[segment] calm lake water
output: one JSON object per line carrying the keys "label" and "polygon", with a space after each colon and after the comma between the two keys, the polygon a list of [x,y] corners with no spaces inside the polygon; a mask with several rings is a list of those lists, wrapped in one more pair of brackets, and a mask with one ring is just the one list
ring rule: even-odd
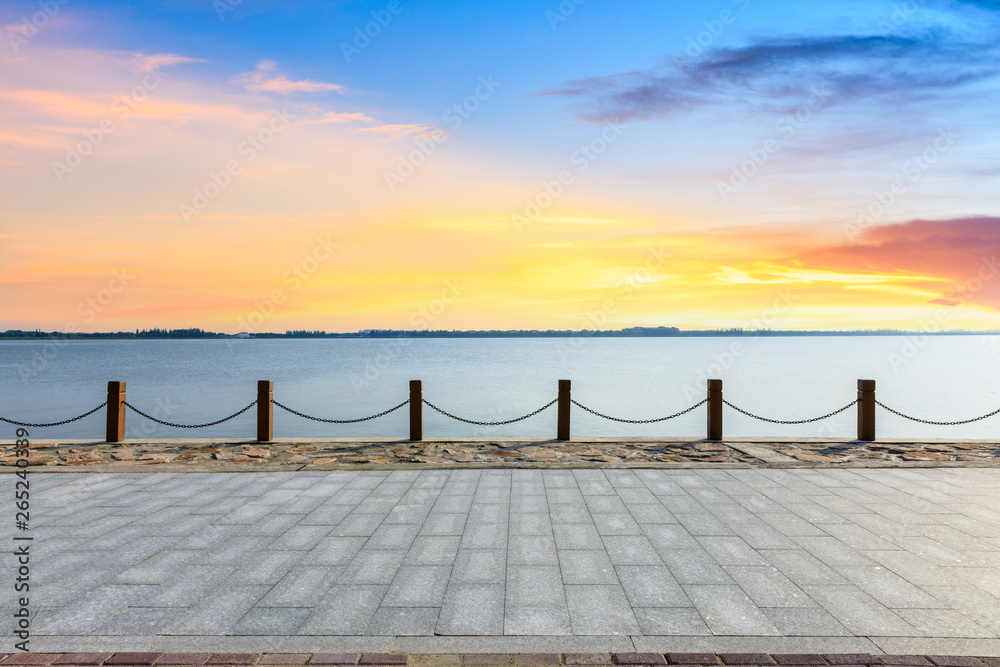
{"label": "calm lake water", "polygon": [[[158,418],[180,423],[205,423],[228,415],[254,401],[258,379],[275,381],[275,400],[304,413],[326,418],[349,419],[375,414],[407,399],[409,379],[422,379],[426,399],[457,416],[482,421],[502,421],[530,412],[556,397],[558,379],[572,379],[574,399],[602,413],[629,419],[657,418],[686,408],[704,398],[706,377],[723,378],[726,399],[744,409],[771,418],[791,420],[823,415],[855,399],[857,378],[876,379],[879,400],[902,412],[926,419],[948,421],[971,418],[1000,408],[1000,336],[884,337],[711,338],[423,339],[60,341],[0,341],[0,416],[26,422],[51,422],[79,414],[105,401],[108,380],[126,380],[128,402]],[[305,420],[275,408],[275,437],[354,436],[407,436],[407,407],[374,421],[347,425],[329,425]],[[705,436],[705,407],[670,421],[648,425],[620,424],[600,419],[574,407],[572,418],[574,436]],[[756,421],[725,408],[725,434],[731,436],[805,436],[852,438],[856,432],[855,408],[818,423],[788,426]],[[466,425],[424,408],[425,436],[555,436],[556,406],[525,421],[495,428]],[[1000,415],[967,426],[927,426],[903,420],[878,408],[878,434],[882,437],[1000,438]],[[255,437],[255,410],[251,410],[230,422],[197,430],[164,427],[128,412],[127,437]],[[31,430],[34,437],[104,438],[104,410],[71,425]],[[14,426],[0,423],[0,439],[13,438]]]}

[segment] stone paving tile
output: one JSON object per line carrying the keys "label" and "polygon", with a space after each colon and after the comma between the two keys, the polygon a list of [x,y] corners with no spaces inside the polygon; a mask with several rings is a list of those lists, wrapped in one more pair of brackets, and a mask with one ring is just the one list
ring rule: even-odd
{"label": "stone paving tile", "polygon": [[384,606],[399,607],[439,607],[443,600],[448,584],[452,568],[448,566],[407,566],[403,565],[397,572],[382,602]]}
{"label": "stone paving tile", "polygon": [[451,583],[445,595],[436,629],[436,634],[445,635],[503,635],[504,588],[503,584],[461,584]]}
{"label": "stone paving tile", "polygon": [[370,549],[366,547],[357,554],[338,579],[337,583],[347,585],[376,584],[390,584],[407,553],[405,549],[386,550],[382,549]]}
{"label": "stone paving tile", "polygon": [[559,566],[562,576],[562,582],[566,584],[616,584],[619,580],[614,567],[607,553],[603,550],[560,550],[558,554]]}
{"label": "stone paving tile", "polygon": [[564,603],[542,606],[523,606],[507,603],[504,609],[504,635],[509,636],[525,635],[529,636],[546,635],[572,635],[572,627],[568,611]]}
{"label": "stone paving tile", "polygon": [[633,610],[638,620],[642,634],[656,636],[671,635],[687,637],[712,634],[700,613],[693,608],[671,608],[659,607],[647,608],[634,606]]}
{"label": "stone paving tile", "polygon": [[714,634],[727,635],[775,636],[781,634],[775,626],[737,585],[683,585],[684,591]]}
{"label": "stone paving tile", "polygon": [[789,579],[775,568],[768,566],[761,567],[751,566],[727,566],[723,568],[727,573],[759,607],[816,607],[816,603]]}
{"label": "stone paving tile", "polygon": [[235,625],[268,590],[268,585],[226,587],[214,593],[208,598],[186,610],[183,615],[173,617],[171,621],[161,628],[161,632],[165,634],[190,635],[216,635],[229,634]]}
{"label": "stone paving tile", "polygon": [[364,635],[389,585],[334,585],[299,628],[297,634],[302,635]]}
{"label": "stone paving tile", "polygon": [[593,524],[558,524],[552,526],[553,533],[557,550],[572,549],[576,550],[587,549],[604,549],[604,545],[600,534]]}
{"label": "stone paving tile", "polygon": [[995,634],[972,621],[969,617],[951,609],[894,609],[894,612],[911,625],[922,635],[927,636],[965,638],[993,638]]}
{"label": "stone paving tile", "polygon": [[631,565],[646,566],[656,566],[663,563],[659,555],[650,542],[644,535],[609,535],[602,538],[611,561],[617,566],[627,566]]}
{"label": "stone paving tile", "polygon": [[440,606],[426,607],[396,607],[384,604],[378,608],[366,634],[370,636],[374,635],[395,636],[424,636],[433,635],[437,624],[440,611]]}
{"label": "stone paving tile", "polygon": [[450,581],[457,584],[472,583],[504,583],[506,576],[506,549],[459,549],[451,572]]}
{"label": "stone paving tile", "polygon": [[305,620],[314,609],[310,607],[267,607],[258,605],[250,609],[233,627],[231,634],[238,635],[269,635],[273,634],[288,635],[294,635]]}
{"label": "stone paving tile", "polygon": [[779,631],[782,635],[792,637],[816,637],[853,636],[853,633],[823,608],[774,607],[760,609]]}
{"label": "stone paving tile", "polygon": [[634,613],[620,585],[566,585],[565,590],[567,605],[572,623],[573,635],[624,635],[639,634],[640,630]]}
{"label": "stone paving tile", "polygon": [[549,566],[523,566],[521,567],[509,567],[506,579],[505,600],[507,605],[521,607],[541,607],[564,606],[563,583],[559,567]]}
{"label": "stone paving tile", "polygon": [[690,607],[691,603],[678,582],[674,578],[667,566],[615,566],[615,570],[627,596],[633,607]]}
{"label": "stone paving tile", "polygon": [[659,555],[664,565],[668,567],[676,580],[682,584],[716,584],[720,585],[733,584],[732,580],[723,568],[704,551],[688,550],[679,551],[671,550],[659,550]]}
{"label": "stone paving tile", "polygon": [[98,636],[147,636],[156,634],[160,628],[168,624],[173,618],[181,613],[176,607],[142,607],[130,606],[121,611],[100,626],[93,630],[91,634]]}
{"label": "stone paving tile", "polygon": [[[43,637],[62,633],[123,639],[202,626],[215,633],[251,632],[256,626],[300,637],[388,632],[392,626],[409,638],[446,630],[457,639],[477,614],[494,628],[487,634],[521,639],[530,631],[585,638],[617,634],[704,638],[707,630],[725,634],[722,626],[759,625],[764,635],[794,638],[872,636],[892,647],[932,635],[953,637],[956,646],[986,646],[1000,634],[1000,526],[1000,503],[991,500],[998,478],[992,469],[767,470],[485,470],[419,471],[322,472],[313,479],[287,473],[131,476],[97,473],[60,475],[40,516],[52,517],[38,528],[55,550],[38,567],[40,606],[33,627]],[[334,610],[329,596],[336,586],[368,593],[349,609]],[[433,581],[413,582],[434,572]],[[579,602],[589,592],[589,609]],[[328,520],[314,520],[333,508]]]}
{"label": "stone paving tile", "polygon": [[852,586],[804,586],[803,590],[846,627],[857,635],[882,637],[897,636],[914,636],[919,634],[916,629],[890,610],[885,607],[859,589]]}

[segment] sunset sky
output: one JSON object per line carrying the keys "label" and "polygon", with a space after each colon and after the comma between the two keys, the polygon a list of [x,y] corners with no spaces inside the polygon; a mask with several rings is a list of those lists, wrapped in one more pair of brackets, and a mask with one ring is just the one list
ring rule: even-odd
{"label": "sunset sky", "polygon": [[704,0],[506,0],[499,2],[272,0],[155,0],[133,3],[80,0],[12,1],[0,4],[0,329],[108,331],[192,327],[221,331],[538,328],[571,329],[641,326],[931,330],[1000,328],[1000,5],[997,0]]}

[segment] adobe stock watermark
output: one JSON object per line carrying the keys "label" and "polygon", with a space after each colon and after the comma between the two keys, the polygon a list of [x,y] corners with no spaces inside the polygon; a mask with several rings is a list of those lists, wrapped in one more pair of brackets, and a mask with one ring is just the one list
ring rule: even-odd
{"label": "adobe stock watermark", "polygon": [[[692,73],[690,69],[693,62],[703,56],[708,50],[725,32],[727,27],[736,22],[738,15],[729,9],[723,9],[716,18],[701,22],[704,28],[693,36],[688,37],[684,56],[674,55],[673,64],[684,74],[690,76]],[[745,12],[751,4],[751,0],[730,0],[741,12]]]}
{"label": "adobe stock watermark", "polygon": [[28,16],[24,16],[19,22],[7,27],[8,31],[8,40],[15,55],[19,53],[21,48],[43,30],[60,11],[62,6],[68,4],[70,0],[41,0],[38,4],[39,10]]}
{"label": "adobe stock watermark", "polygon": [[[161,425],[149,419],[136,415],[142,420],[137,426],[134,420],[129,420],[126,427],[125,440],[133,440],[147,438],[151,436],[158,430]],[[156,419],[167,421],[177,411],[178,406],[172,404],[169,398],[159,398],[154,401],[155,404],[152,410],[145,411],[151,416]]]}
{"label": "adobe stock watermark", "polygon": [[160,71],[160,66],[156,65],[147,69],[140,83],[118,97],[110,106],[111,113],[100,120],[96,127],[82,131],[83,138],[67,150],[65,159],[61,162],[52,161],[52,170],[58,181],[62,183],[65,177],[81,165],[86,157],[90,155],[104,142],[106,137],[114,132],[118,127],[117,123],[126,120],[135,108],[141,105],[169,74]]}
{"label": "adobe stock watermark", "polygon": [[[726,349],[713,355],[712,361],[703,369],[697,373],[692,381],[683,385],[682,389],[686,400],[698,400],[705,397],[706,383],[709,378],[721,378],[725,372],[731,370],[746,352],[744,344],[736,339],[726,343]],[[744,322],[741,328],[747,331],[753,331],[773,328],[778,321],[793,308],[797,299],[789,289],[777,291],[771,305]]]}
{"label": "adobe stock watermark", "polygon": [[[288,268],[281,276],[282,284],[287,286],[288,292],[295,292],[318,271],[320,267],[332,259],[339,245],[332,240],[331,233],[323,237],[316,237],[314,247],[305,257]],[[264,323],[274,316],[278,309],[288,298],[285,288],[274,288],[265,297],[253,300],[253,307],[251,311],[237,320],[238,331],[248,333],[259,332]],[[231,350],[234,339],[226,339]]]}
{"label": "adobe stock watermark", "polygon": [[814,114],[826,104],[833,95],[827,83],[812,86],[810,99],[794,111],[781,117],[775,124],[776,135],[765,139],[759,147],[747,151],[747,159],[740,163],[732,165],[729,181],[717,181],[716,188],[722,202],[728,202],[729,198],[747,184],[782,146],[781,140],[789,140],[807,123],[813,118]]}
{"label": "adobe stock watermark", "polygon": [[949,304],[935,310],[933,316],[924,320],[920,324],[921,333],[912,334],[905,337],[898,351],[888,354],[888,360],[893,371],[898,371],[900,367],[912,361],[927,344],[929,340],[929,335],[946,331],[946,325],[956,311],[972,301],[974,296],[983,290],[1000,272],[1000,265],[995,255],[989,258],[983,257],[975,273],[956,289],[946,295]]}
{"label": "adobe stock watermark", "polygon": [[567,21],[586,0],[562,0],[555,10],[550,9],[545,12],[545,17],[553,32],[557,30],[559,25]]}
{"label": "adobe stock watermark", "polygon": [[900,196],[904,195],[908,190],[908,183],[916,183],[937,163],[940,158],[952,148],[959,137],[951,128],[951,127],[939,129],[937,136],[928,148],[905,161],[902,166],[903,178],[893,180],[887,187],[876,190],[871,201],[867,204],[858,208],[855,222],[844,225],[844,231],[849,241],[855,242],[862,233],[884,217],[895,204]]}
{"label": "adobe stock watermark", "polygon": [[511,222],[516,232],[520,234],[529,225],[540,221],[542,214],[576,181],[576,175],[586,172],[594,162],[604,155],[610,146],[619,140],[626,126],[618,122],[608,122],[600,134],[586,144],[582,145],[570,155],[569,162],[577,170],[565,169],[558,172],[554,180],[541,182],[541,191],[534,195],[525,199],[525,205],[522,211],[511,216]]}
{"label": "adobe stock watermark", "polygon": [[235,8],[243,4],[244,0],[213,0],[212,7],[215,11],[220,22],[224,21],[226,15],[235,11]]}
{"label": "adobe stock watermark", "polygon": [[887,19],[881,19],[878,24],[879,31],[883,37],[887,37],[896,33],[900,28],[913,19],[914,15],[926,4],[926,0],[906,0],[905,2],[893,5],[893,11]]}
{"label": "adobe stock watermark", "polygon": [[654,280],[659,269],[664,265],[671,254],[660,245],[647,250],[647,257],[641,266],[622,276],[615,284],[613,288],[614,295],[603,300],[598,308],[586,311],[586,321],[579,331],[575,331],[568,338],[560,339],[556,347],[562,363],[566,365],[570,354],[578,352],[584,345],[588,336],[604,328],[619,311],[623,303],[629,300],[640,290]]}
{"label": "adobe stock watermark", "polygon": [[272,110],[271,115],[265,126],[247,137],[237,148],[237,157],[227,161],[219,171],[210,171],[207,179],[201,187],[194,187],[191,203],[180,203],[179,208],[180,214],[185,223],[190,223],[192,218],[204,212],[212,202],[219,197],[224,190],[230,186],[234,178],[242,173],[243,169],[257,158],[275,139],[280,134],[288,128],[295,116],[286,110]]}
{"label": "adobe stock watermark", "polygon": [[[412,337],[404,335],[386,340],[366,362],[363,371],[352,374],[349,379],[356,394],[360,394],[362,389],[370,385],[380,377],[385,370],[397,362],[412,342]],[[427,329],[445,313],[449,307],[460,299],[467,288],[457,277],[445,281],[439,295],[418,307],[408,318],[408,323],[411,328],[417,330]]]}
{"label": "adobe stock watermark", "polygon": [[[387,186],[392,193],[422,166],[436,151],[439,145],[445,143],[451,137],[448,131],[437,129],[421,134],[414,139],[415,149],[399,157],[397,168],[393,171],[385,171],[384,178]],[[445,111],[443,115],[443,121],[448,124],[451,132],[458,130],[481,107],[482,103],[488,100],[502,84],[495,81],[492,75],[479,77],[477,86],[471,94]]]}
{"label": "adobe stock watermark", "polygon": [[[136,278],[125,268],[111,271],[111,276],[106,285],[93,294],[83,299],[76,307],[76,312],[85,323],[91,323],[121,295]],[[49,367],[58,356],[60,351],[70,343],[67,339],[57,338],[47,338],[39,350],[34,352],[28,363],[19,365],[17,370],[22,382],[26,383]],[[68,335],[80,332],[81,326],[79,320],[71,320],[63,328]]]}
{"label": "adobe stock watermark", "polygon": [[405,8],[400,0],[390,0],[383,9],[373,10],[369,13],[373,18],[362,26],[355,26],[353,37],[350,43],[343,41],[339,45],[342,53],[348,63],[370,45],[391,23],[394,17],[399,15]]}

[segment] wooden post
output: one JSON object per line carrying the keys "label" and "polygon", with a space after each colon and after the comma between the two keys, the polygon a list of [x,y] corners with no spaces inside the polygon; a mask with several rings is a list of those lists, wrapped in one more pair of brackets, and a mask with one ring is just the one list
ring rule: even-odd
{"label": "wooden post", "polygon": [[410,393],[409,397],[410,419],[410,441],[422,441],[422,380],[410,380],[409,385]]}
{"label": "wooden post", "polygon": [[708,420],[707,425],[707,440],[714,441],[721,441],[723,438],[723,381],[720,379],[708,379],[707,384],[707,396],[708,400],[707,407]]}
{"label": "wooden post", "polygon": [[857,440],[872,442],[876,440],[875,402],[876,398],[875,392],[876,380],[858,380],[858,425]]}
{"label": "wooden post", "polygon": [[557,407],[558,411],[557,422],[557,440],[564,441],[570,440],[571,391],[571,380],[559,380],[558,387],[558,402]]}
{"label": "wooden post", "polygon": [[269,442],[273,440],[273,381],[261,380],[258,381],[257,404],[257,440],[260,442]]}
{"label": "wooden post", "polygon": [[108,381],[108,388],[107,417],[106,443],[118,443],[124,441],[125,421],[126,381]]}

